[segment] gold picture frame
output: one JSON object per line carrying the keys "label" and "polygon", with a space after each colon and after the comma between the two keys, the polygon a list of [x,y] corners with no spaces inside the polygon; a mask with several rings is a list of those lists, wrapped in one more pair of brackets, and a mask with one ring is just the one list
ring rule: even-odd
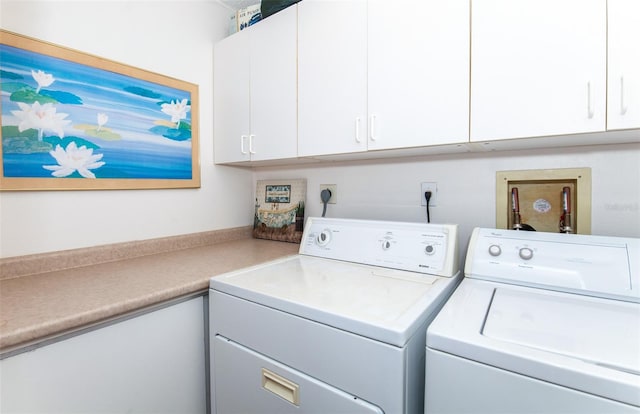
{"label": "gold picture frame", "polygon": [[126,189],[200,188],[198,93],[197,85],[0,29],[1,146],[0,151],[0,191],[38,190],[101,190]]}

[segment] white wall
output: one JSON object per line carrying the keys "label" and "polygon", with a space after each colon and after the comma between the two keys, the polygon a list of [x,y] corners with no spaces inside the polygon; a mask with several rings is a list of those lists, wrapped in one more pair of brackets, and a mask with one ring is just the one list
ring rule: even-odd
{"label": "white wall", "polygon": [[255,179],[306,178],[309,183],[305,215],[310,216],[321,216],[322,210],[319,193],[321,184],[337,184],[337,204],[328,206],[327,216],[336,217],[415,221],[426,221],[426,210],[421,205],[420,182],[435,181],[438,186],[438,204],[430,210],[432,222],[460,224],[460,248],[466,249],[468,238],[474,226],[495,227],[496,172],[507,170],[552,169],[590,167],[592,172],[592,234],[640,237],[640,144],[624,144],[528,151],[493,152],[435,156],[389,161],[334,163],[323,166],[280,168],[264,168],[257,170]]}
{"label": "white wall", "polygon": [[420,204],[419,182],[437,181],[439,205],[432,209],[432,221],[460,223],[463,247],[473,226],[495,226],[495,172],[502,170],[591,167],[593,176],[592,233],[640,237],[640,146],[636,144],[533,151],[504,152],[428,157],[391,161],[329,163],[322,166],[264,168],[253,170],[213,165],[212,71],[213,44],[226,34],[228,11],[213,1],[117,1],[0,0],[0,24],[2,28],[198,84],[200,88],[200,149],[202,184],[201,189],[177,190],[39,192],[0,192],[0,257],[6,257],[197,232],[252,224],[254,182],[264,178],[307,178],[309,187],[307,215],[320,215],[319,184],[338,184],[338,204],[329,206],[329,216],[416,221],[424,220],[426,215]]}
{"label": "white wall", "polygon": [[252,173],[248,170],[213,166],[213,89],[212,82],[213,44],[227,34],[229,10],[213,1],[164,0],[146,1],[58,1],[0,0],[0,26],[4,29],[193,83],[199,84],[201,189],[104,191],[24,192],[0,192],[0,257],[6,257],[183,234],[252,224]]}

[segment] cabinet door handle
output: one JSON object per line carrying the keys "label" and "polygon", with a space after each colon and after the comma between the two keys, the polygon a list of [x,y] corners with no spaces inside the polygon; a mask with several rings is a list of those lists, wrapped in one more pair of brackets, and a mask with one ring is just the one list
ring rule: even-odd
{"label": "cabinet door handle", "polygon": [[587,82],[587,93],[588,97],[587,101],[588,119],[592,119],[594,115],[594,111],[592,105],[592,94],[591,81]]}
{"label": "cabinet door handle", "polygon": [[256,153],[253,148],[253,140],[255,137],[255,135],[254,134],[250,134],[249,137],[249,151],[251,154],[255,154]]}
{"label": "cabinet door handle", "polygon": [[247,138],[247,135],[241,135],[240,144],[241,153],[245,155],[247,154],[247,152],[244,147],[244,143],[246,138]]}
{"label": "cabinet door handle", "polygon": [[620,113],[621,115],[625,115],[627,111],[627,108],[624,101],[624,78],[622,75],[620,78]]}
{"label": "cabinet door handle", "polygon": [[360,117],[356,117],[355,122],[355,140],[357,143],[361,143],[360,134]]}
{"label": "cabinet door handle", "polygon": [[371,141],[376,141],[378,137],[377,138],[375,129],[376,123],[376,115],[370,115],[369,123],[370,137]]}

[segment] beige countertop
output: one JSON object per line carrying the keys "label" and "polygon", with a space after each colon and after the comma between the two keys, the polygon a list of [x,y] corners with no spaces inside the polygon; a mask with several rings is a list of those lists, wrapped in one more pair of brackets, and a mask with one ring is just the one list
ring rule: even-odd
{"label": "beige countertop", "polygon": [[222,273],[297,253],[300,246],[296,244],[248,238],[243,235],[240,239],[217,242],[213,244],[186,248],[108,262],[65,269],[17,276],[0,280],[0,352],[8,351],[35,343],[40,340],[94,324],[156,304],[186,295],[204,291],[209,287],[209,278]]}

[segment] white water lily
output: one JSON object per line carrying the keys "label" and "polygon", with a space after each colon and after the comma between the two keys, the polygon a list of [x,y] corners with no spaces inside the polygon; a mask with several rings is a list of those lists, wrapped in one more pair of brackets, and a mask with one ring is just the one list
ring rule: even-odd
{"label": "white water lily", "polygon": [[11,111],[13,115],[17,117],[20,121],[18,128],[20,132],[33,128],[38,130],[38,139],[42,141],[44,130],[50,130],[55,132],[60,138],[64,137],[63,127],[72,121],[63,119],[69,114],[61,113],[56,113],[56,110],[52,103],[47,103],[42,105],[37,101],[30,105],[20,102],[17,103],[21,110],[17,110]]}
{"label": "white water lily", "polygon": [[36,90],[36,93],[40,93],[39,92],[42,87],[46,87],[51,85],[54,81],[54,77],[50,74],[48,74],[41,70],[36,71],[32,70],[31,69],[32,76],[34,79],[38,84],[38,86]]}
{"label": "white water lily", "polygon": [[100,131],[103,125],[104,126],[108,121],[108,115],[103,113],[98,113],[97,116],[97,120],[98,126],[97,131]]}
{"label": "white water lily", "polygon": [[66,150],[59,145],[56,146],[55,150],[49,152],[51,156],[55,158],[59,165],[43,165],[43,168],[53,171],[52,175],[55,177],[66,177],[72,174],[76,171],[84,178],[95,178],[95,175],[89,170],[99,168],[106,163],[98,160],[103,158],[103,154],[99,154],[93,155],[93,149],[89,149],[84,146],[78,148],[75,142],[72,142],[67,145]]}
{"label": "white water lily", "polygon": [[170,121],[176,123],[176,129],[178,128],[181,120],[187,118],[187,113],[190,109],[190,105],[187,104],[187,99],[183,99],[182,101],[171,101],[171,103],[166,103],[161,105],[162,112],[172,117]]}

